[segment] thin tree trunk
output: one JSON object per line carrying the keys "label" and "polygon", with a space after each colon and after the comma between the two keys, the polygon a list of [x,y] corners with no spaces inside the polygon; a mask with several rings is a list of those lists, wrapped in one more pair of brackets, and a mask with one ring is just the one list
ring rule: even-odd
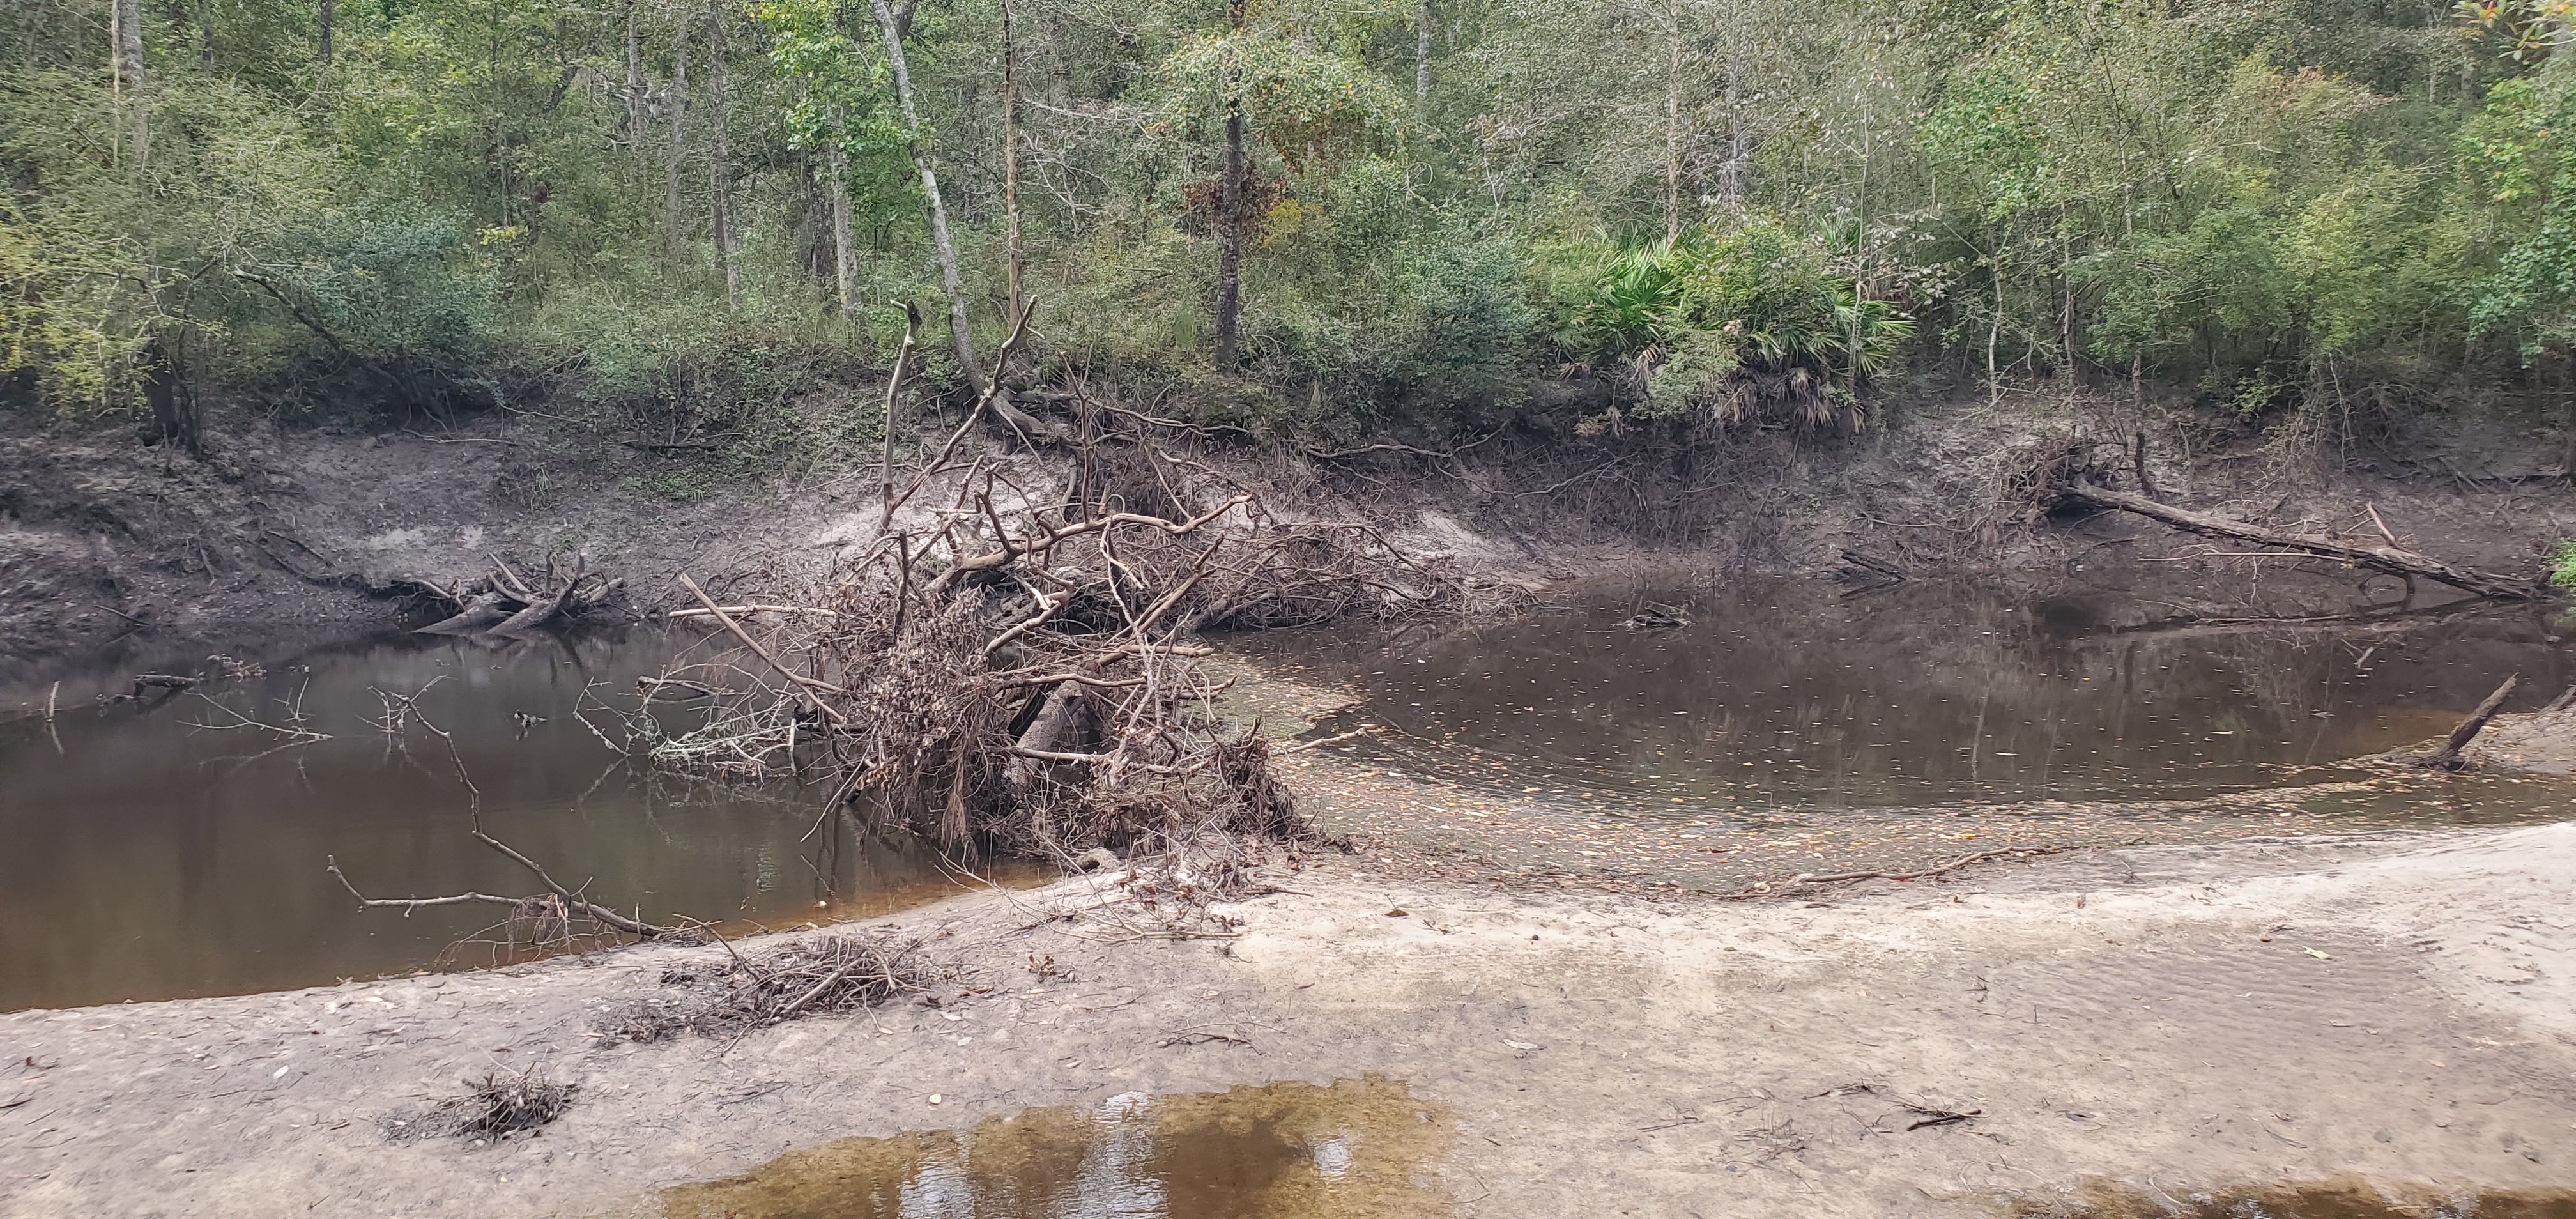
{"label": "thin tree trunk", "polygon": [[126,148],[138,170],[147,161],[150,137],[147,107],[143,103],[149,85],[145,67],[138,0],[111,0],[112,88],[126,131]]}
{"label": "thin tree trunk", "polygon": [[2060,309],[2061,344],[2067,380],[2081,384],[2081,373],[2072,339],[2073,291],[2071,268],[2071,243],[2061,234]]}
{"label": "thin tree trunk", "polygon": [[1861,391],[1863,344],[1861,329],[1862,309],[1866,288],[1866,266],[1868,259],[1868,185],[1873,132],[1863,123],[1860,172],[1856,194],[1856,222],[1853,277],[1853,304],[1847,354],[1850,386],[1856,403]]}
{"label": "thin tree trunk", "polygon": [[1986,346],[1986,365],[1989,378],[1989,404],[1991,409],[1999,404],[2000,384],[1997,362],[1997,344],[2004,307],[2004,288],[1999,257],[1993,264],[1994,309],[1990,324],[1988,340]]}
{"label": "thin tree trunk", "polygon": [[1427,105],[1431,76],[1430,66],[1432,46],[1433,17],[1432,0],[1422,0],[1417,25],[1415,81],[1418,105]]}
{"label": "thin tree trunk", "polygon": [[1742,104],[1744,79],[1749,69],[1750,22],[1746,10],[1750,0],[1735,0],[1728,17],[1728,63],[1724,84],[1724,91],[1728,128],[1728,157],[1720,173],[1719,189],[1722,198],[1731,205],[1740,204],[1744,198],[1749,157],[1750,132],[1744,117]]}
{"label": "thin tree trunk", "polygon": [[847,180],[848,166],[846,150],[836,137],[828,149],[829,195],[832,237],[835,262],[835,283],[842,313],[846,319],[857,315],[855,268],[851,242],[851,203]]}
{"label": "thin tree trunk", "polygon": [[1022,239],[1018,200],[1019,187],[1016,72],[1016,59],[1012,25],[1013,14],[1009,0],[1003,0],[1001,7],[1003,50],[1004,195],[1006,217],[1006,248],[1009,312],[1014,320],[1019,316],[1024,301]]}
{"label": "thin tree trunk", "polygon": [[[1240,303],[1241,227],[1239,213],[1243,202],[1244,120],[1240,97],[1230,97],[1227,106],[1224,155],[1216,220],[1220,256],[1215,315],[1214,360],[1219,367],[1230,368],[1237,362],[1237,336]],[[1245,0],[1229,0],[1229,15],[1232,29],[1238,34],[1245,28]],[[1228,85],[1233,85],[1234,68],[1228,67]],[[1239,53],[1239,48],[1229,48],[1229,56]]]}
{"label": "thin tree trunk", "polygon": [[631,158],[640,156],[646,129],[644,110],[644,91],[641,61],[641,45],[635,0],[623,0],[625,66],[624,95],[627,150]]}
{"label": "thin tree trunk", "polygon": [[317,54],[319,63],[327,70],[331,66],[334,57],[333,36],[335,0],[317,0],[317,19],[318,37]]}
{"label": "thin tree trunk", "polygon": [[919,139],[919,124],[897,19],[885,0],[870,0],[888,51],[909,151],[921,179],[927,203],[935,253],[949,307],[952,338],[960,368],[971,389],[980,395],[983,388],[982,373],[973,349],[957,259],[936,174],[926,149]]}
{"label": "thin tree trunk", "polygon": [[1669,7],[1669,62],[1667,82],[1668,123],[1667,130],[1667,187],[1665,201],[1666,239],[1668,244],[1677,242],[1681,225],[1680,190],[1682,143],[1681,93],[1682,43],[1681,19],[1678,0],[1674,0]]}
{"label": "thin tree trunk", "polygon": [[192,13],[192,23],[196,28],[197,35],[196,58],[199,71],[210,72],[214,69],[214,45],[210,10],[208,0],[195,0]]}
{"label": "thin tree trunk", "polygon": [[666,217],[668,252],[675,264],[684,246],[685,219],[682,207],[681,189],[686,127],[688,22],[683,16],[674,27],[674,75],[670,86],[671,142],[666,181]]}
{"label": "thin tree trunk", "polygon": [[711,147],[709,161],[712,233],[724,279],[726,307],[733,308],[738,303],[739,277],[731,203],[731,185],[733,174],[728,141],[728,105],[725,75],[724,0],[710,0],[708,37],[709,87],[712,111]]}

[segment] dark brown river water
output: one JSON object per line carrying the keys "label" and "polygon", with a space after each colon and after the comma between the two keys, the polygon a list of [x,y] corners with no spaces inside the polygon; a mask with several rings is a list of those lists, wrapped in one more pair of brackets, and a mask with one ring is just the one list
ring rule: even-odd
{"label": "dark brown river water", "polygon": [[[1602,811],[1734,816],[1758,824],[1766,812],[1897,809],[2027,801],[2172,799],[2331,778],[2337,762],[2442,735],[2510,673],[2523,679],[2509,710],[2530,710],[2576,682],[2576,651],[2558,637],[2576,630],[2555,608],[2505,608],[2354,624],[2179,623],[2170,609],[2114,592],[2033,603],[1970,587],[1915,582],[1862,595],[1812,582],[1741,582],[1722,587],[1596,595],[1524,620],[1393,633],[1338,630],[1286,633],[1243,641],[1272,671],[1355,691],[1360,700],[1319,724],[1319,734],[1376,722],[1393,730],[1333,748],[1407,772]],[[1619,624],[1651,603],[1681,608],[1687,625],[1627,630]]]}
{"label": "dark brown river water", "polygon": [[[526,872],[468,837],[469,802],[455,763],[481,788],[485,829],[602,901],[658,921],[678,917],[785,924],[892,909],[959,891],[930,855],[858,837],[843,817],[817,822],[816,796],[791,790],[760,792],[658,777],[611,751],[574,714],[586,696],[634,706],[636,683],[697,637],[639,631],[504,647],[411,635],[267,659],[263,676],[208,684],[162,701],[65,707],[52,726],[21,720],[0,733],[0,1010],[251,992],[444,965],[491,965],[492,949],[444,950],[507,915],[493,906],[362,912],[323,868],[330,857],[371,897],[432,896],[471,889],[516,896],[541,889]],[[405,696],[423,688],[418,713],[455,737],[456,755],[416,723],[398,739],[370,721],[385,714],[379,690]],[[242,717],[285,728],[297,713],[319,741],[237,724]],[[161,671],[215,671],[202,661]]]}
{"label": "dark brown river water", "polygon": [[[1755,832],[1846,810],[1896,822],[1962,804],[2187,797],[2334,777],[2338,761],[2440,734],[2509,672],[2523,674],[2522,709],[2576,681],[2557,610],[2527,607],[2357,625],[2148,624],[2171,611],[2116,595],[2032,603],[1963,588],[1918,583],[1855,598],[1827,585],[1743,582],[1723,588],[1602,596],[1517,621],[1401,632],[1293,632],[1234,641],[1275,671],[1350,687],[1361,698],[1320,730],[1378,721],[1397,731],[1330,747],[1383,765],[1562,808],[1570,815],[1697,817]],[[406,635],[261,658],[261,675],[228,681],[204,658],[153,667],[213,677],[197,690],[102,706],[71,681],[58,716],[0,723],[0,1010],[262,991],[421,968],[494,963],[490,947],[449,948],[499,917],[493,907],[361,911],[323,868],[332,858],[372,897],[534,892],[531,877],[467,835],[469,800],[443,743],[418,725],[394,737],[378,726],[388,695],[419,693],[418,712],[448,732],[482,796],[485,827],[595,898],[646,916],[789,923],[893,908],[956,891],[957,882],[924,853],[858,837],[846,818],[817,819],[813,792],[728,788],[656,776],[608,749],[575,714],[586,700],[634,704],[636,683],[699,637],[643,630],[507,647]],[[2570,815],[2567,786],[2499,784],[2458,789],[2440,802],[2358,811],[2375,822],[2458,822]],[[1648,631],[1617,626],[1645,600],[1685,604],[1689,625]],[[130,665],[89,683],[120,689]]]}

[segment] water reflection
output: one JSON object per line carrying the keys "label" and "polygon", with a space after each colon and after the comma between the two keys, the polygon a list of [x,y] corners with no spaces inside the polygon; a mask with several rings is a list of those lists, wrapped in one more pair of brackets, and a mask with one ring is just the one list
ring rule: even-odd
{"label": "water reflection", "polygon": [[1400,1083],[1371,1076],[1323,1087],[1293,1082],[1175,1096],[1120,1095],[1091,1108],[1035,1109],[958,1132],[939,1130],[840,1141],[786,1155],[736,1178],[671,1187],[658,1196],[665,1219],[1136,1219],[1391,1219],[1448,1214],[1445,1200],[1413,1183],[1412,1170],[1445,1154],[1452,1128],[1445,1109],[1412,1098]]}
{"label": "water reflection", "polygon": [[[609,751],[580,715],[601,698],[633,705],[637,678],[651,674],[698,637],[641,631],[502,648],[462,640],[399,636],[267,661],[260,674],[126,703],[65,708],[51,728],[27,721],[0,730],[0,1010],[271,990],[431,965],[444,947],[507,913],[487,906],[361,913],[322,868],[330,856],[371,896],[430,896],[470,889],[517,895],[540,888],[525,871],[470,839],[459,761],[482,793],[484,827],[590,895],[645,916],[787,921],[876,912],[956,890],[935,859],[862,836],[846,818],[818,819],[811,793],[720,788],[655,775]],[[398,736],[383,730],[388,704],[417,692],[416,721]],[[419,722],[453,733],[455,755]]]}
{"label": "water reflection", "polygon": [[[1248,642],[1269,664],[1355,688],[1364,698],[1325,725],[1334,732],[1370,720],[1398,730],[1344,747],[1396,767],[1588,808],[1889,808],[1973,802],[2187,797],[2281,783],[2295,773],[2440,734],[2511,671],[2524,675],[2519,709],[2545,701],[2576,677],[2546,609],[2510,609],[2366,624],[2154,622],[2172,611],[2109,594],[2032,603],[1960,586],[1914,584],[1851,600],[1830,586],[1768,581],[1592,598],[1567,611],[1507,623],[1395,636],[1313,631]],[[1687,605],[1691,623],[1669,630],[1624,630],[1615,625],[1647,600]]]}

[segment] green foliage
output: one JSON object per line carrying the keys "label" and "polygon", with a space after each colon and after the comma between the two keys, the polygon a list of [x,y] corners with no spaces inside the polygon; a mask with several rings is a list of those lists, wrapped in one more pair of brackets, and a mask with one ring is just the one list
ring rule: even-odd
{"label": "green foliage", "polygon": [[1446,226],[1418,241],[1397,286],[1401,304],[1391,343],[1380,361],[1389,375],[1441,403],[1506,402],[1518,393],[1527,345],[1541,314],[1528,303],[1519,253],[1506,242]]}
{"label": "green foliage", "polygon": [[501,325],[491,258],[479,251],[463,216],[402,199],[358,199],[347,204],[271,218],[247,233],[226,271],[263,294],[314,333],[308,339],[357,358],[436,367],[457,378],[480,376],[488,367]]}
{"label": "green foliage", "polygon": [[1676,419],[1704,413],[1722,423],[1743,422],[1773,406],[1793,406],[1802,422],[1854,421],[1859,388],[1897,363],[1913,334],[1913,320],[1890,301],[1860,298],[1829,270],[1830,244],[1827,233],[1796,234],[1774,217],[1750,216],[1721,231],[1692,230],[1676,243],[1657,243],[1601,253],[1590,288],[1562,312],[1557,341],[1570,353],[1601,366],[1623,365],[1640,398],[1634,413],[1648,419]]}
{"label": "green foliage", "polygon": [[2576,590],[2576,541],[2562,541],[2549,558],[2547,568],[2547,579],[2551,585],[2564,589]]}
{"label": "green foliage", "polygon": [[54,410],[101,412],[124,405],[138,396],[137,365],[148,341],[148,305],[125,287],[143,276],[143,263],[133,248],[97,233],[0,205],[0,377],[24,380],[36,399]]}
{"label": "green foliage", "polygon": [[1634,413],[1647,419],[1677,419],[1699,414],[1723,418],[1734,412],[1734,392],[1742,364],[1740,336],[1727,330],[1685,330],[1669,347],[1667,357],[1648,374],[1643,398]]}
{"label": "green foliage", "polygon": [[1284,23],[1266,22],[1239,31],[1187,35],[1157,70],[1164,91],[1160,120],[1172,131],[1203,130],[1231,106],[1239,106],[1248,123],[1271,144],[1278,156],[1294,162],[1359,144],[1374,134],[1390,130],[1410,107],[1383,77],[1329,38],[1321,50],[1311,32]]}
{"label": "green foliage", "polygon": [[1576,355],[1603,363],[1633,358],[1670,342],[1684,320],[1680,315],[1690,261],[1685,253],[1666,246],[1648,245],[1606,252],[1590,285],[1558,329],[1559,342]]}
{"label": "green foliage", "polygon": [[2497,230],[2490,271],[2467,286],[2471,332],[2511,337],[2527,354],[2576,346],[2576,75],[2561,70],[2505,82],[2492,91],[2483,112],[2463,128],[2459,142],[2482,209]]}
{"label": "green foliage", "polygon": [[[1716,0],[1442,0],[1424,65],[1414,0],[1249,0],[1241,29],[1204,0],[1101,0],[1012,9],[1020,233],[1047,360],[1239,425],[1337,436],[1481,431],[1524,411],[1689,420],[1855,426],[1883,381],[1950,368],[2010,384],[2085,366],[2199,386],[2212,413],[2316,420],[2340,386],[2427,387],[2464,376],[2538,397],[2576,347],[2576,69],[2565,0],[2480,0],[2453,13],[2411,5],[2140,0],[1870,0],[1788,18]],[[221,0],[145,7],[141,79],[109,70],[104,0],[0,6],[0,389],[52,412],[135,410],[145,383],[178,363],[250,398],[387,402],[386,382],[509,388],[654,442],[702,436],[743,469],[851,449],[882,424],[852,389],[891,344],[901,301],[945,317],[910,141],[938,168],[977,343],[998,343],[1005,286],[1000,0],[921,5],[903,44],[922,121],[904,128],[874,14],[851,0],[576,5],[564,0],[406,0],[338,5],[329,65],[310,0]],[[1211,200],[1227,113],[1244,115],[1256,180],[1242,263],[1242,367],[1207,361],[1218,253]],[[933,379],[956,375],[942,334],[928,344]],[[724,95],[713,93],[713,27],[725,31]],[[1575,394],[1528,392],[1573,367]],[[733,218],[729,249],[715,240],[716,197]],[[835,250],[835,206],[846,195],[849,245]]]}
{"label": "green foliage", "polygon": [[1845,330],[1835,316],[1837,284],[1828,277],[1821,242],[1793,235],[1784,224],[1770,217],[1755,217],[1683,249],[1684,309],[1692,323],[1702,328],[1733,329],[1739,333],[1747,354],[1773,360],[1817,360],[1838,352]]}

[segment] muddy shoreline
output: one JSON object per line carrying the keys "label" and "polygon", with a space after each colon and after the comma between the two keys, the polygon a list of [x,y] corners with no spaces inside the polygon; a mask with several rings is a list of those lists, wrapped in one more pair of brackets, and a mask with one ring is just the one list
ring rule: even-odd
{"label": "muddy shoreline", "polygon": [[[484,973],[357,983],[288,993],[0,1016],[0,1215],[125,1214],[654,1215],[657,1187],[744,1172],[781,1153],[845,1137],[968,1125],[1028,1108],[1294,1079],[1322,1085],[1377,1072],[1455,1116],[1455,1150],[1421,1171],[1457,1214],[1994,1214],[2015,1201],[2053,1205],[2104,1179],[2167,1191],[2353,1176],[2388,1185],[2547,1189],[2576,1177],[2576,824],[2496,831],[2393,834],[2096,851],[1917,882],[1838,886],[1752,904],[1637,898],[1384,874],[1367,858],[1272,875],[1283,891],[1225,908],[1238,932],[1220,939],[1145,939],[1098,880],[960,898],[875,923],[916,933],[959,971],[931,1000],[777,1026],[728,1045],[697,1039],[640,1047],[590,1035],[600,1007],[725,950],[653,948]],[[571,1111],[535,1137],[494,1147],[388,1143],[380,1123],[480,1075],[534,1064],[584,1087]],[[1906,1129],[1904,1102],[1977,1115],[1952,1125]]]}
{"label": "muddy shoreline", "polygon": [[[613,441],[598,422],[491,414],[433,434],[356,420],[293,426],[244,410],[212,410],[203,455],[141,444],[127,425],[82,427],[0,413],[0,707],[25,708],[53,678],[103,663],[137,666],[202,658],[210,650],[265,651],[429,620],[432,608],[387,595],[401,579],[447,586],[484,575],[496,554],[530,566],[577,555],[626,583],[602,620],[645,616],[676,604],[684,571],[720,595],[793,583],[864,547],[875,531],[874,471],[818,465],[784,471],[721,454],[657,453]],[[1546,587],[1601,574],[1664,580],[1711,573],[1848,574],[1850,553],[1908,575],[1983,577],[2042,596],[2064,585],[2152,588],[2181,613],[2298,614],[2437,604],[2451,595],[2314,561],[2244,556],[2121,514],[2037,516],[2017,508],[1989,521],[1995,464],[2020,445],[2088,429],[2110,402],[2034,398],[1998,415],[1976,395],[1919,401],[1867,436],[1822,444],[1761,432],[1678,449],[1640,438],[1622,456],[1656,492],[1654,512],[1585,484],[1538,496],[1569,474],[1538,458],[1447,471],[1329,465],[1222,450],[1198,455],[1312,514],[1371,521],[1418,559],[1445,561],[1467,575]],[[2548,548],[2576,533],[2576,500],[2564,480],[2533,479],[2514,421],[2461,416],[2414,439],[2414,456],[2280,462],[2248,438],[2212,449],[2206,419],[2178,404],[2155,415],[2157,486],[2177,505],[2373,540],[2372,508],[2412,548],[2463,564],[2534,576]],[[1001,458],[1017,482],[1043,488],[1065,475],[1062,460],[1023,454]]]}

